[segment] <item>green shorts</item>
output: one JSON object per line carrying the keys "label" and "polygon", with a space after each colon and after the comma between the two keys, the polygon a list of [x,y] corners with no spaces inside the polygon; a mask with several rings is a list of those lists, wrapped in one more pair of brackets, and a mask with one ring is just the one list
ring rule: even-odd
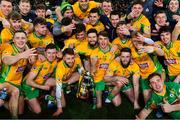
{"label": "green shorts", "polygon": [[105,88],[105,82],[104,81],[100,81],[100,82],[95,83],[95,90],[98,91],[103,91]]}
{"label": "green shorts", "polygon": [[180,111],[173,111],[175,112],[171,112],[169,115],[174,119],[180,119]]}
{"label": "green shorts", "polygon": [[132,80],[129,80],[129,83],[124,85],[121,89],[122,92],[124,92],[128,90],[133,88],[133,85]]}
{"label": "green shorts", "polygon": [[22,87],[23,95],[24,95],[26,99],[31,100],[31,99],[39,97],[39,89],[35,88],[33,88],[33,87],[26,84],[26,81],[24,81],[22,85]]}
{"label": "green shorts", "polygon": [[[128,90],[133,88],[133,85],[131,80],[130,82],[122,87],[120,91],[124,92]],[[109,92],[113,91],[111,90],[116,86],[112,85],[106,85],[106,88]]]}
{"label": "green shorts", "polygon": [[16,87],[17,88],[18,88],[20,94],[18,95],[22,96],[23,95],[22,90],[22,86],[21,85],[17,85],[7,81],[5,81],[1,79],[0,78],[0,83],[5,83],[6,82]]}
{"label": "green shorts", "polygon": [[143,79],[144,78],[140,78],[140,84],[142,92],[145,90],[151,89],[149,85],[149,82],[147,78]]}

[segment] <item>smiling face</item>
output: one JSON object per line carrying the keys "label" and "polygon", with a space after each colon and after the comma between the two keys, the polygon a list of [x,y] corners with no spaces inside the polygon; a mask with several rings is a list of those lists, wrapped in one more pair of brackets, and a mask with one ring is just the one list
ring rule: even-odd
{"label": "smiling face", "polygon": [[79,4],[80,6],[83,10],[87,10],[89,5],[89,0],[79,0]]}
{"label": "smiling face", "polygon": [[109,38],[101,35],[99,35],[98,39],[99,47],[102,49],[106,49],[108,46],[109,42]]}
{"label": "smiling face", "polygon": [[160,35],[161,41],[166,45],[168,45],[170,43],[171,39],[171,33],[169,32],[162,32]]}
{"label": "smiling face", "polygon": [[55,48],[53,49],[47,49],[45,53],[46,57],[47,58],[49,62],[53,62],[56,58],[57,52]]}
{"label": "smiling face", "polygon": [[90,21],[89,21],[91,25],[96,25],[99,20],[99,17],[98,13],[90,13],[89,18]]}
{"label": "smiling face", "polygon": [[140,50],[143,46],[143,42],[139,41],[137,36],[134,36],[132,39],[134,47],[138,50]]}
{"label": "smiling face", "polygon": [[0,6],[0,8],[4,16],[7,17],[12,11],[13,7],[11,2],[2,0]]}
{"label": "smiling face", "polygon": [[76,33],[76,38],[81,41],[82,39],[83,41],[86,37],[86,33],[87,32],[83,31],[79,33]]}
{"label": "smiling face", "polygon": [[88,42],[91,46],[95,46],[97,43],[97,34],[95,33],[90,33],[86,36],[88,36]]}
{"label": "smiling face", "polygon": [[23,32],[17,32],[14,34],[13,41],[17,48],[22,49],[25,47],[27,41],[27,37],[25,33]]}
{"label": "smiling face", "polygon": [[72,9],[69,9],[65,11],[63,16],[66,17],[72,18],[74,14]]}
{"label": "smiling face", "polygon": [[121,52],[120,59],[121,65],[125,68],[127,68],[129,66],[131,59],[131,53],[127,52]]}
{"label": "smiling face", "polygon": [[46,35],[47,31],[47,25],[41,24],[37,24],[35,27],[35,32],[39,35]]}
{"label": "smiling face", "polygon": [[31,8],[30,2],[20,2],[19,5],[20,13],[24,15],[26,15],[30,12]]}
{"label": "smiling face", "polygon": [[119,15],[111,15],[110,18],[110,20],[114,28],[115,26],[115,29],[117,25],[120,20],[120,19]]}
{"label": "smiling face", "polygon": [[73,67],[73,66],[75,62],[75,55],[66,54],[63,58],[64,61],[70,68]]}
{"label": "smiling face", "polygon": [[104,12],[106,16],[107,14],[107,16],[111,13],[112,9],[112,4],[113,3],[109,2],[104,1],[103,3],[102,1],[102,9]]}
{"label": "smiling face", "polygon": [[165,26],[166,25],[167,17],[165,13],[160,13],[156,15],[155,20],[157,24],[157,25],[161,26]]}
{"label": "smiling face", "polygon": [[44,9],[37,9],[35,12],[38,18],[39,17],[45,18],[46,12],[46,10]]}
{"label": "smiling face", "polygon": [[22,24],[21,20],[14,20],[10,19],[9,21],[10,21],[11,26],[14,30],[15,31],[21,30],[22,26]]}
{"label": "smiling face", "polygon": [[116,31],[116,32],[118,35],[122,34],[123,35],[127,35],[123,32],[126,30],[128,31],[129,30],[126,24],[118,24]]}
{"label": "smiling face", "polygon": [[164,90],[163,89],[164,84],[162,79],[160,78],[162,77],[160,77],[156,75],[157,76],[152,77],[149,81],[150,82],[150,86],[155,92],[160,93]]}
{"label": "smiling face", "polygon": [[135,19],[136,18],[140,16],[143,10],[143,6],[139,4],[135,4],[134,6],[133,4],[132,10],[131,8],[132,12],[134,12],[135,17],[134,15]]}
{"label": "smiling face", "polygon": [[176,13],[178,11],[179,5],[179,1],[177,0],[171,0],[169,3],[168,7],[171,12]]}

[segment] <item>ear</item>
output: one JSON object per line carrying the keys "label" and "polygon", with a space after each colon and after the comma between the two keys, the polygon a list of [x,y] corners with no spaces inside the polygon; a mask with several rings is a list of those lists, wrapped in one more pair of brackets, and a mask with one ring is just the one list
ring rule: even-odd
{"label": "ear", "polygon": [[98,19],[100,19],[100,15],[98,15]]}
{"label": "ear", "polygon": [[152,88],[151,84],[149,84],[150,88]]}
{"label": "ear", "polygon": [[12,40],[14,43],[14,38]]}
{"label": "ear", "polygon": [[37,26],[38,24],[34,26],[34,30],[37,31]]}
{"label": "ear", "polygon": [[35,14],[37,15],[37,10],[35,10]]}

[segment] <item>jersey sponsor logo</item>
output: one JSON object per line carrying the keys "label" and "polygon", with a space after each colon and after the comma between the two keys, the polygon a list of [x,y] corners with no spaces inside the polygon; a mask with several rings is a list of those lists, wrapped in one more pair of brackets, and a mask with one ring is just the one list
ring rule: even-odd
{"label": "jersey sponsor logo", "polygon": [[177,64],[177,60],[175,59],[167,59],[164,61],[166,65],[171,64]]}
{"label": "jersey sponsor logo", "polygon": [[139,64],[139,67],[142,69],[148,68],[149,67],[148,63],[141,63],[143,64]]}
{"label": "jersey sponsor logo", "polygon": [[22,66],[21,66],[17,68],[16,72],[23,72],[25,70],[26,66],[26,65]]}
{"label": "jersey sponsor logo", "polygon": [[35,49],[39,52],[44,52],[45,50],[45,48],[39,47]]}
{"label": "jersey sponsor logo", "polygon": [[44,74],[43,79],[48,79],[51,75],[51,73],[49,73],[45,75]]}
{"label": "jersey sponsor logo", "polygon": [[104,63],[99,65],[99,69],[108,69],[109,64],[108,63]]}

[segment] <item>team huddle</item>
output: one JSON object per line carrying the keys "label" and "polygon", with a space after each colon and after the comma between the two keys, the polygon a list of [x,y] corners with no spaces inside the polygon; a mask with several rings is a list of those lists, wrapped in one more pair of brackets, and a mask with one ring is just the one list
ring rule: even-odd
{"label": "team huddle", "polygon": [[[145,119],[154,109],[161,110],[172,118],[176,119],[180,119],[180,45],[179,37],[180,29],[180,21],[179,0],[170,0],[166,1],[160,0],[154,0],[154,12],[150,13],[154,16],[148,16],[147,10],[143,15],[144,4],[146,1],[137,0],[133,2],[128,13],[121,16],[118,11],[114,10],[110,0],[102,0],[102,2],[98,2],[86,0],[79,0],[72,4],[64,1],[55,8],[56,19],[52,17],[52,11],[46,9],[45,5],[41,3],[36,5],[34,10],[31,10],[31,4],[29,0],[19,0],[19,11],[13,11],[13,6],[11,0],[1,0],[0,5],[0,63],[1,67],[0,74],[0,90],[6,89],[7,93],[7,97],[0,96],[0,106],[4,105],[10,112],[13,118],[18,118],[18,115],[24,114],[24,107],[26,103],[31,111],[36,114],[40,114],[42,110],[39,97],[43,94],[43,91],[48,91],[53,98],[54,96],[56,103],[56,110],[53,114],[54,117],[63,114],[63,108],[67,105],[65,95],[69,91],[76,90],[78,98],[89,99],[94,99],[94,108],[99,109],[103,107],[103,103],[111,103],[115,106],[119,106],[123,102],[128,102],[121,100],[121,94],[124,93],[132,104],[135,110],[142,109],[135,117],[137,119]],[[91,91],[84,90],[83,86],[88,86],[90,83],[93,90],[92,96],[85,96]],[[143,99],[145,105],[143,109],[139,104],[139,99]],[[71,89],[72,86],[78,86],[78,89]],[[108,92],[107,96],[103,97],[106,90]],[[138,97],[142,92],[143,98]]]}

